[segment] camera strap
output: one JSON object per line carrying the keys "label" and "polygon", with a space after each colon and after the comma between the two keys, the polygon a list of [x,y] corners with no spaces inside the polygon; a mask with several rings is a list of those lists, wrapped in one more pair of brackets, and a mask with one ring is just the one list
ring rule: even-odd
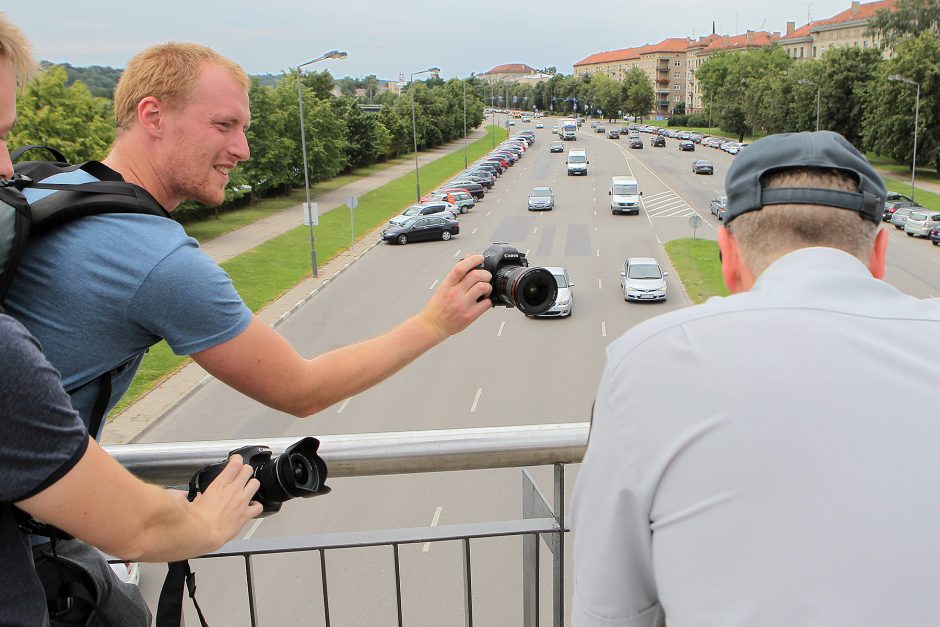
{"label": "camera strap", "polygon": [[183,591],[185,586],[195,608],[202,627],[209,627],[195,596],[196,587],[195,576],[187,560],[168,563],[168,572],[160,593],[155,622],[155,627],[180,627],[182,618]]}

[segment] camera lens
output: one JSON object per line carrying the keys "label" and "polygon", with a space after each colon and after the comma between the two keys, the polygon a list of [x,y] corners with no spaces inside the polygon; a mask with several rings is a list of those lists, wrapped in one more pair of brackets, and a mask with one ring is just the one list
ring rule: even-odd
{"label": "camera lens", "polygon": [[314,471],[307,459],[299,455],[292,455],[290,459],[290,464],[292,469],[295,484],[299,486],[311,489],[315,489]]}
{"label": "camera lens", "polygon": [[527,315],[535,316],[545,312],[553,306],[557,295],[557,284],[552,274],[546,269],[537,267],[511,266],[504,266],[498,269],[492,282],[494,287],[492,298],[515,307]]}

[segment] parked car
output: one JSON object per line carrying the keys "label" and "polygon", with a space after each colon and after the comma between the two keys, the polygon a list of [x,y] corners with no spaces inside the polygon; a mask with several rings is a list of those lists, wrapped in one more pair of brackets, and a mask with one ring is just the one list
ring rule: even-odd
{"label": "parked car", "polygon": [[481,183],[468,179],[462,179],[456,179],[445,184],[441,189],[450,191],[454,190],[459,191],[464,191],[472,196],[476,200],[484,199],[486,192],[484,187]]}
{"label": "parked car", "polygon": [[598,133],[604,133],[607,131],[606,130],[603,126],[599,125],[598,124],[595,128],[595,132]]}
{"label": "parked car", "polygon": [[620,132],[616,129],[611,129],[607,131],[607,138],[610,139],[619,139],[620,137]]}
{"label": "parked car", "polygon": [[695,174],[705,174],[714,175],[714,168],[712,162],[707,160],[697,160],[692,162],[692,172]]}
{"label": "parked car", "polygon": [[727,196],[721,195],[711,200],[710,205],[710,212],[717,217],[719,221],[723,221],[724,215],[727,208]]}
{"label": "parked car", "polygon": [[654,258],[640,257],[633,257],[626,260],[620,276],[624,299],[628,301],[633,300],[665,300],[667,289],[665,278],[669,274],[663,272],[659,264]]}
{"label": "parked car", "polygon": [[550,144],[550,152],[553,153],[557,152],[562,153],[564,152],[564,143],[559,141],[555,141]]}
{"label": "parked car", "polygon": [[634,149],[643,149],[644,145],[642,140],[637,137],[629,140],[629,148]]}
{"label": "parked car", "polygon": [[918,205],[912,205],[914,206],[900,207],[895,211],[891,219],[891,224],[900,230],[904,229],[907,220],[913,211],[923,208]]}
{"label": "parked car", "polygon": [[940,246],[940,227],[931,230],[929,237],[931,241],[934,245]]}
{"label": "parked car", "polygon": [[424,202],[431,202],[436,200],[449,202],[454,206],[459,214],[463,214],[471,210],[475,204],[475,200],[469,193],[450,189],[434,191],[426,197],[421,200]]}
{"label": "parked car", "polygon": [[904,229],[907,235],[912,237],[916,236],[929,237],[930,232],[933,228],[940,227],[940,212],[922,209],[912,211],[905,223]]}
{"label": "parked car", "polygon": [[695,145],[692,141],[688,140],[681,140],[678,144],[678,149],[681,151],[695,151]]}
{"label": "parked car", "polygon": [[566,268],[549,266],[544,268],[553,274],[557,287],[557,293],[555,301],[552,307],[537,317],[566,317],[571,315],[573,304],[573,295],[572,288],[574,284],[570,279]]}
{"label": "parked car", "polygon": [[916,202],[909,200],[890,200],[885,203],[885,207],[883,217],[883,221],[890,222],[894,214],[899,208],[906,207],[917,206]]}
{"label": "parked car", "polygon": [[666,143],[665,138],[659,135],[656,136],[651,139],[651,147],[665,147]]}
{"label": "parked car", "polygon": [[391,225],[400,225],[405,223],[415,217],[427,216],[437,214],[446,214],[446,217],[455,219],[458,211],[454,205],[444,201],[430,201],[432,202],[421,203],[411,206],[398,216],[394,217],[389,221]]}
{"label": "parked car", "polygon": [[528,197],[528,210],[552,210],[554,205],[554,197],[552,189],[548,187],[537,187],[532,189]]}
{"label": "parked car", "polygon": [[397,243],[403,245],[411,242],[441,239],[445,241],[450,240],[452,236],[459,233],[459,224],[456,219],[432,216],[413,217],[401,225],[391,225],[384,229],[381,236],[383,240],[389,243]]}

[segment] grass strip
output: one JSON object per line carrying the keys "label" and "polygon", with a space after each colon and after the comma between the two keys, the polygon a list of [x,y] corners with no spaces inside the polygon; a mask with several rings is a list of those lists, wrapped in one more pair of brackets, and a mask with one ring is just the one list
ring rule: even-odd
{"label": "grass strip", "polygon": [[[238,292],[251,310],[257,312],[310,275],[309,227],[301,225],[221,264],[231,277]],[[411,172],[359,197],[359,205],[354,211],[355,239],[359,239],[415,201],[415,174]],[[115,416],[184,364],[189,358],[174,355],[166,342],[161,342],[149,349],[129,390],[111,413]],[[351,246],[350,211],[344,206],[319,215],[319,225],[313,228],[319,265],[323,265]],[[464,157],[462,150],[442,157],[418,168],[423,191],[430,191],[463,169]],[[494,133],[498,142],[506,137],[506,130],[490,126],[486,136],[468,145],[468,159],[472,162],[491,150]]]}
{"label": "grass strip", "polygon": [[676,272],[693,304],[699,304],[713,296],[725,296],[729,294],[722,276],[717,242],[713,240],[684,238],[666,242],[665,249]]}

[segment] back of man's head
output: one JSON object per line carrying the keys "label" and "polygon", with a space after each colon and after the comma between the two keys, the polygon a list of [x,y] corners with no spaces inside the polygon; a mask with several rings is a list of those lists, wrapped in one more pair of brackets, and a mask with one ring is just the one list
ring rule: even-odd
{"label": "back of man's head", "polygon": [[724,225],[739,245],[743,261],[755,277],[780,257],[799,248],[819,246],[841,249],[867,263],[881,216],[886,193],[883,181],[864,157],[839,134],[823,132],[768,136],[744,150],[729,170],[726,184],[729,201]]}
{"label": "back of man's head", "polygon": [[9,21],[4,14],[0,12],[0,58],[6,59],[12,66],[17,85],[22,89],[28,82],[30,77],[37,67],[32,52],[31,46],[23,31]]}
{"label": "back of man's head", "polygon": [[197,82],[200,69],[204,64],[213,64],[225,68],[234,79],[248,89],[249,83],[248,76],[240,66],[208,47],[191,43],[170,42],[148,48],[134,56],[129,62],[116,88],[114,100],[115,119],[118,135],[130,128],[137,118],[137,107],[141,100],[149,96],[156,98],[169,107],[180,107],[185,105]]}

